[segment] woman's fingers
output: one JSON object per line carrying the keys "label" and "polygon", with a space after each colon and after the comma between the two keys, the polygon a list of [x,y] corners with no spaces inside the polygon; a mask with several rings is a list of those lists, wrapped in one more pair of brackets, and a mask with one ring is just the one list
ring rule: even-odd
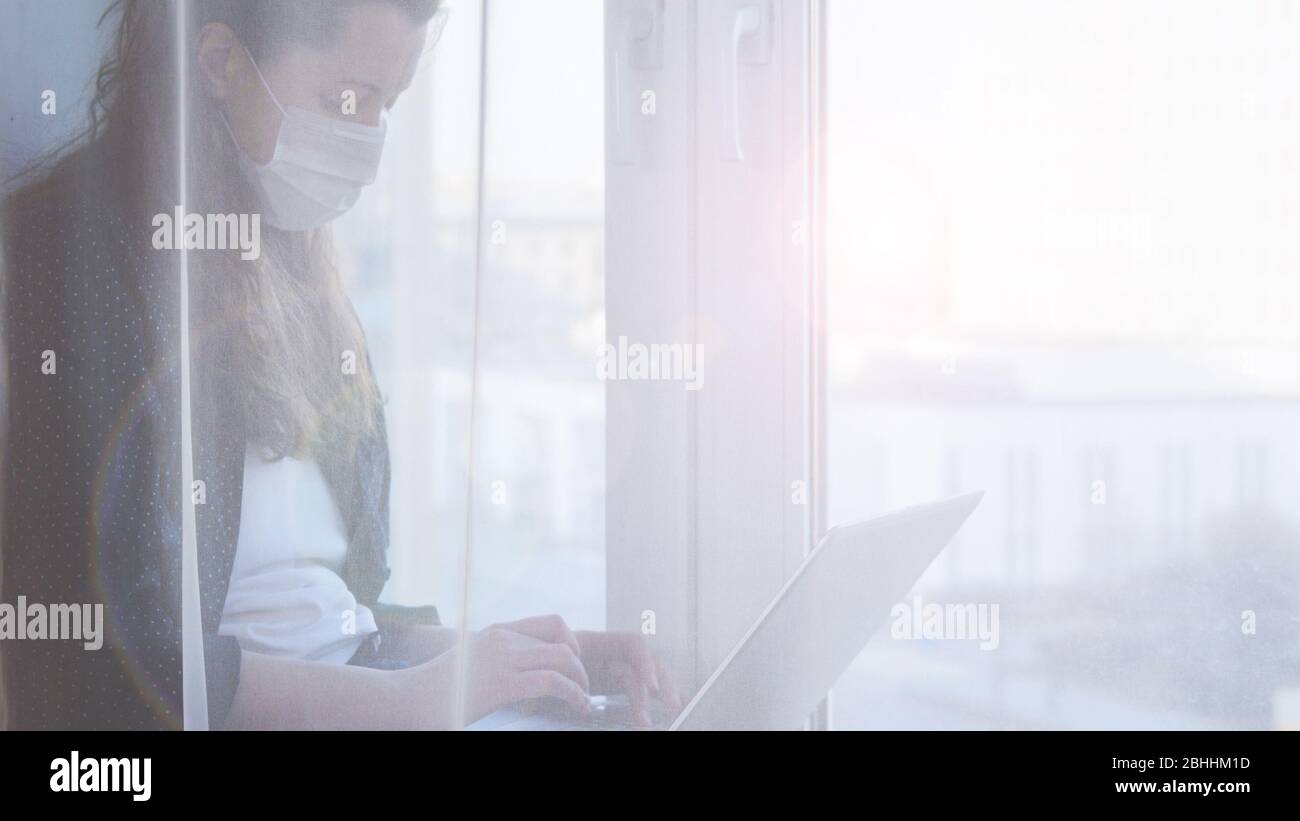
{"label": "woman's fingers", "polygon": [[570,678],[554,670],[532,670],[518,674],[515,678],[511,700],[518,700],[542,698],[556,698],[564,701],[581,712],[589,712],[592,705],[587,694]]}
{"label": "woman's fingers", "polygon": [[561,699],[581,710],[589,710],[594,677],[601,693],[622,692],[628,697],[630,707],[638,723],[650,727],[652,697],[657,697],[668,710],[681,711],[682,702],[670,675],[658,662],[644,638],[632,633],[581,633],[585,647],[560,616],[539,616],[495,625],[484,632],[484,639],[496,649],[498,664],[510,669],[509,698],[516,700],[548,697]]}
{"label": "woman's fingers", "polygon": [[650,689],[643,679],[627,661],[618,661],[611,670],[612,678],[616,691],[626,696],[633,719],[638,725],[649,728],[652,724],[650,709],[651,704]]}
{"label": "woman's fingers", "polygon": [[671,673],[656,661],[656,679],[659,685],[655,694],[662,703],[673,713],[678,713],[685,707],[684,703],[676,687]]}
{"label": "woman's fingers", "polygon": [[657,692],[660,688],[656,661],[645,640],[634,634],[628,634],[624,640],[624,655],[640,682],[650,690]]}
{"label": "woman's fingers", "polygon": [[580,655],[581,651],[577,639],[562,617],[554,615],[527,618],[494,626],[510,630],[543,641],[568,646],[575,655]]}
{"label": "woman's fingers", "polygon": [[637,723],[644,727],[649,727],[652,723],[650,713],[650,693],[658,688],[658,683],[654,678],[654,663],[644,642],[640,637],[633,634],[618,634],[613,637],[617,647],[617,677],[621,685],[620,689],[627,695],[632,713]]}
{"label": "woman's fingers", "polygon": [[636,634],[616,634],[612,637],[617,644],[618,674],[620,689],[627,695],[634,713],[642,723],[649,724],[651,720],[650,709],[652,704],[651,695],[655,696],[670,711],[679,712],[683,705],[669,671],[661,665],[645,640]]}
{"label": "woman's fingers", "polygon": [[640,688],[656,696],[671,710],[681,709],[680,700],[670,675],[661,666],[645,640],[636,634],[622,634],[621,639],[621,656],[630,669],[631,682],[627,686]]}
{"label": "woman's fingers", "polygon": [[580,660],[566,644],[538,644],[515,651],[512,655],[513,665],[517,671],[551,670],[561,673],[580,687],[584,693],[590,693],[590,683],[588,675]]}

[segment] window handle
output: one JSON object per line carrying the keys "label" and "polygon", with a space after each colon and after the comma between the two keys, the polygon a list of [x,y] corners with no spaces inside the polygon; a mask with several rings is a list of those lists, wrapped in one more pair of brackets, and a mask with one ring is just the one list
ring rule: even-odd
{"label": "window handle", "polygon": [[636,154],[635,115],[640,106],[640,96],[633,86],[633,71],[657,69],[662,66],[662,42],[663,0],[640,0],[628,7],[622,27],[618,32],[612,58],[613,107],[614,111],[613,162],[620,165],[629,165],[635,162]]}
{"label": "window handle", "polygon": [[724,58],[725,81],[724,88],[724,125],[727,135],[724,146],[723,157],[728,162],[745,162],[745,153],[740,108],[741,90],[740,65],[764,65],[771,60],[771,8],[769,3],[744,5],[734,12],[727,52]]}

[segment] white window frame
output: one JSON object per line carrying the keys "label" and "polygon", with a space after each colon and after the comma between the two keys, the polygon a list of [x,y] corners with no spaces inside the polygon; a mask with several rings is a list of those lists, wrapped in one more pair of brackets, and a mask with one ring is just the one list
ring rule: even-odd
{"label": "white window frame", "polygon": [[[815,151],[821,82],[820,14],[815,0],[606,0],[606,335],[609,342],[702,344],[703,387],[692,393],[679,382],[609,380],[607,384],[607,477],[606,524],[607,622],[609,629],[644,631],[653,612],[653,645],[668,659],[678,681],[699,687],[800,563],[824,527],[821,403],[822,350],[818,277],[820,152]],[[645,91],[654,91],[654,115],[641,112]]]}

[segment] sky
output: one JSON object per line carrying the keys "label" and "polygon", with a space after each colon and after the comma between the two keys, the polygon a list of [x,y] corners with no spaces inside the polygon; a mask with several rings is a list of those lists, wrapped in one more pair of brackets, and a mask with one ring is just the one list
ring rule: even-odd
{"label": "sky", "polygon": [[[832,0],[829,43],[829,257],[833,315],[832,370],[850,378],[866,351],[972,349],[1001,345],[1160,344],[1236,363],[1240,352],[1294,355],[1300,345],[1300,250],[1297,246],[1296,160],[1300,123],[1296,100],[1300,16],[1288,0],[1254,3],[1201,0],[1084,1],[991,0],[987,2]],[[1300,388],[1300,369],[1288,362],[1285,374],[1263,373],[1267,384]],[[1159,388],[1162,373],[1128,375]]]}

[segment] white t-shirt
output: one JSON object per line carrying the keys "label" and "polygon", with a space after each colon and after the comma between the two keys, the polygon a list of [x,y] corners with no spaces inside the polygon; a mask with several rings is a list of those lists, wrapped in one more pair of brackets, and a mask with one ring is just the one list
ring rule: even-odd
{"label": "white t-shirt", "polygon": [[346,664],[367,635],[378,630],[371,611],[359,604],[339,574],[347,549],[344,522],[316,462],[289,458],[268,462],[261,456],[261,450],[250,445],[246,452],[239,535],[230,584],[218,633],[237,637],[242,649],[277,656]]}

